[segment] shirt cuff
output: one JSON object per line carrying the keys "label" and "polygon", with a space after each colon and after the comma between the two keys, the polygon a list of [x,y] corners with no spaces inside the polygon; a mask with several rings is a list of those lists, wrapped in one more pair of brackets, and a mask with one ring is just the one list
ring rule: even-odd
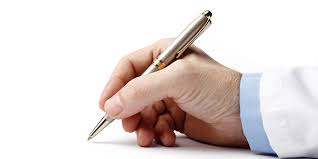
{"label": "shirt cuff", "polygon": [[276,154],[271,147],[263,126],[262,116],[260,110],[260,84],[261,74],[243,74],[240,85],[240,115],[244,134],[252,151],[257,153],[266,154]]}

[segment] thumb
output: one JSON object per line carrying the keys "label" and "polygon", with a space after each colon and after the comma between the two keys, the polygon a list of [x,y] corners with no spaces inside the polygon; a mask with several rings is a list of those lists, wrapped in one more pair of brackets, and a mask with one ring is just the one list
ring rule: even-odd
{"label": "thumb", "polygon": [[167,97],[172,97],[177,90],[174,86],[177,86],[174,81],[178,81],[177,78],[180,78],[176,74],[167,67],[167,68],[150,74],[138,77],[130,81],[118,92],[108,100],[105,103],[104,107],[107,114],[115,118],[125,118],[133,115],[143,110],[146,106],[150,106],[156,102],[161,100]]}

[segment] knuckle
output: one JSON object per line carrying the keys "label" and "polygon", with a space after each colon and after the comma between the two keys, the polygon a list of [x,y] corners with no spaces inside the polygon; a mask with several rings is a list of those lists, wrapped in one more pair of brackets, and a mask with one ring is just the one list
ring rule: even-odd
{"label": "knuckle", "polygon": [[194,71],[195,67],[192,63],[183,59],[178,59],[180,60],[176,60],[173,64],[172,63],[174,71],[182,75],[187,74],[188,74]]}
{"label": "knuckle", "polygon": [[127,63],[129,59],[129,55],[124,55],[126,56],[121,57],[118,63],[118,65],[121,64],[126,64]]}
{"label": "knuckle", "polygon": [[190,90],[194,89],[196,86],[198,82],[197,75],[198,72],[196,68],[195,64],[192,63],[183,59],[179,59],[171,64],[170,70],[166,71],[168,72],[172,75],[169,77],[170,81],[171,91],[169,91],[169,96],[177,98],[177,99],[183,96]]}
{"label": "knuckle", "polygon": [[182,59],[181,59],[174,62],[175,64],[172,71],[174,72],[178,79],[177,82],[179,83],[176,85],[183,85],[187,87],[187,88],[194,87],[197,85],[201,75],[202,70],[196,66],[196,64],[186,60]]}
{"label": "knuckle", "polygon": [[173,38],[166,38],[158,40],[151,45],[150,44],[151,49],[150,49],[153,55],[153,59],[157,58],[160,54],[160,53],[164,51],[167,46],[175,39]]}
{"label": "knuckle", "polygon": [[129,97],[130,98],[138,98],[142,93],[143,95],[143,89],[140,87],[137,86],[139,85],[137,80],[136,79],[132,79],[127,85],[128,87],[127,92],[128,90],[127,94]]}
{"label": "knuckle", "polygon": [[104,104],[105,104],[104,100],[101,100],[100,98],[99,103],[99,108],[102,110],[104,110]]}
{"label": "knuckle", "polygon": [[172,39],[168,38],[163,38],[158,40],[154,43],[158,45],[159,45],[164,43]]}

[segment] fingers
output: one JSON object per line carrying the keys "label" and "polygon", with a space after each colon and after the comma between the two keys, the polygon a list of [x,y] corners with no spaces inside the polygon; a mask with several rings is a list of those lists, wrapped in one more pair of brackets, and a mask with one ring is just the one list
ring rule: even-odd
{"label": "fingers", "polygon": [[172,117],[167,113],[164,114],[159,116],[158,120],[154,126],[155,127],[150,127],[150,126],[144,123],[142,123],[136,132],[138,145],[143,147],[147,147],[152,145],[153,139],[155,139],[157,143],[161,144],[165,146],[174,146],[175,144],[176,137],[174,131],[174,123]]}
{"label": "fingers", "polygon": [[141,115],[139,114],[135,114],[137,115],[134,115],[130,117],[123,119],[122,120],[122,125],[125,131],[128,132],[134,132],[137,128],[139,124],[141,119]]}
{"label": "fingers", "polygon": [[125,118],[135,114],[143,110],[147,105],[151,105],[156,102],[161,100],[169,96],[175,95],[174,91],[178,91],[177,87],[178,88],[183,87],[177,85],[178,80],[179,76],[172,70],[167,67],[167,68],[150,74],[145,76],[141,76],[132,80],[126,84],[123,88],[105,103],[105,111],[110,115],[115,118]]}
{"label": "fingers", "polygon": [[142,119],[140,124],[136,132],[137,134],[137,140],[139,145],[143,147],[147,146],[151,146],[152,143],[155,135],[154,130],[154,125],[157,121],[158,114],[157,114],[156,110],[152,107],[147,107],[140,113]]}
{"label": "fingers", "polygon": [[142,49],[136,51],[122,58],[114,70],[111,77],[106,85],[100,98],[99,105],[101,109],[104,109],[104,104],[106,100],[112,96],[117,92],[127,83],[132,79],[134,78],[143,72],[146,68],[146,67],[150,65],[152,61],[154,52],[154,48],[151,46],[149,46]]}
{"label": "fingers", "polygon": [[132,79],[142,74],[146,69],[153,61],[172,41],[172,39],[162,39],[164,40],[160,40],[152,45],[149,46],[138,50],[122,58],[115,68],[113,72],[111,77],[105,87],[99,101],[99,105],[102,110],[104,110],[104,107],[105,101],[111,97],[117,92],[126,84]]}
{"label": "fingers", "polygon": [[176,138],[174,131],[176,127],[175,122],[171,114],[170,115],[166,108],[166,103],[162,101],[156,103],[152,106],[146,107],[142,112],[127,118],[123,119],[123,126],[126,132],[131,132],[136,131],[138,145],[143,147],[147,147],[152,145],[154,139],[156,139],[157,143],[161,144],[165,146],[174,146]]}
{"label": "fingers", "polygon": [[175,144],[176,137],[174,131],[174,126],[175,128],[174,122],[170,114],[166,113],[162,115],[161,115],[158,120],[155,127],[155,132],[157,143],[159,143],[165,146],[174,146]]}
{"label": "fingers", "polygon": [[152,127],[153,127],[156,122],[157,122],[157,118],[159,115],[160,114],[164,112],[166,108],[164,107],[166,107],[163,101],[158,101],[160,102],[156,102],[152,107],[148,107],[140,113],[133,115],[133,116],[122,119],[122,125],[125,131],[128,132],[135,132],[138,127],[142,119],[143,120],[145,121],[143,123]]}
{"label": "fingers", "polygon": [[165,99],[164,102],[166,106],[167,112],[169,112],[169,113],[173,120],[175,125],[175,130],[179,131],[179,132],[183,133],[184,126],[184,122],[186,114],[185,112],[181,110],[177,104],[171,99],[167,98],[169,99]]}
{"label": "fingers", "polygon": [[161,101],[156,103],[152,106],[146,107],[142,112],[127,118],[123,119],[123,126],[125,130],[125,131],[130,132],[136,131],[137,137],[138,145],[143,146],[141,147],[151,146],[155,135],[154,128],[154,126],[157,121],[158,115],[159,115],[156,109],[159,109],[163,111],[165,107],[163,102]]}
{"label": "fingers", "polygon": [[138,145],[142,147],[146,147],[151,146],[152,143],[155,136],[153,128],[149,127],[144,124],[141,124],[137,131],[136,130],[137,137],[137,141]]}

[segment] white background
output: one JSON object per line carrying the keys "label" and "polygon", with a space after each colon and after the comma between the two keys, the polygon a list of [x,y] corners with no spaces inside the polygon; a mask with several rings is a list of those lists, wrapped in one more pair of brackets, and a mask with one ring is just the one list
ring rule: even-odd
{"label": "white background", "polygon": [[218,148],[189,141],[184,138],[178,139],[179,148],[164,148],[159,146],[152,148],[140,148],[135,144],[134,134],[128,134],[123,132],[118,121],[96,138],[95,143],[88,143],[84,140],[103,114],[99,109],[97,103],[103,87],[120,57],[139,48],[152,43],[161,38],[174,37],[180,33],[186,25],[207,8],[213,12],[213,25],[194,43],[218,61],[234,69],[244,72],[255,72],[279,67],[306,66],[316,65],[318,60],[318,10],[316,1],[257,1],[253,0],[247,1],[207,1],[190,0],[130,1],[55,0],[50,1],[38,0],[21,1],[13,0],[0,0],[0,158],[54,158],[58,157],[87,158],[119,158],[127,157],[140,158],[165,158],[170,157],[195,158],[199,157],[250,158],[258,158],[262,157],[243,150]]}

